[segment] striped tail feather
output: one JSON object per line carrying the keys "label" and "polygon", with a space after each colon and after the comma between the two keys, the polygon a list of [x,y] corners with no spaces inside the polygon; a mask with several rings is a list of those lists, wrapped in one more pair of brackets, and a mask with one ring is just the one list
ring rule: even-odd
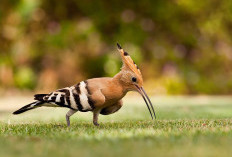
{"label": "striped tail feather", "polygon": [[49,94],[37,94],[35,95],[34,96],[34,100],[44,101],[44,97],[48,95]]}
{"label": "striped tail feather", "polygon": [[33,102],[25,106],[14,112],[12,113],[16,115],[16,114],[20,114],[29,110],[34,109],[38,107],[40,107],[43,102],[38,101],[34,101],[36,102]]}

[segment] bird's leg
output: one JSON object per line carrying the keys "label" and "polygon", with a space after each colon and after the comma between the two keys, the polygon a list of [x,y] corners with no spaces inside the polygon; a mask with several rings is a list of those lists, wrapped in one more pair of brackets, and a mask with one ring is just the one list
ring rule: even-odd
{"label": "bird's leg", "polygon": [[95,126],[99,126],[98,122],[98,118],[100,111],[101,110],[96,110],[98,111],[94,111],[93,114],[93,123]]}
{"label": "bird's leg", "polygon": [[73,114],[77,112],[77,110],[76,110],[71,109],[67,112],[66,117],[67,126],[70,126],[70,118]]}

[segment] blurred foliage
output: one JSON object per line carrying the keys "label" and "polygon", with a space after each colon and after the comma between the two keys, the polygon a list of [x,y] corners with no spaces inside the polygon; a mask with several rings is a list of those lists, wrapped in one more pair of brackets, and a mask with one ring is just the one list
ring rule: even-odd
{"label": "blurred foliage", "polygon": [[203,1],[197,0],[171,0],[167,1],[159,0],[128,1],[114,0],[101,1],[79,0],[58,1],[52,0],[1,0],[0,11],[0,86],[1,91],[8,89],[25,89],[47,91],[74,84],[81,80],[93,77],[112,76],[119,71],[121,64],[115,45],[117,41],[127,50],[135,61],[139,64],[145,79],[145,85],[152,92],[158,94],[230,94],[232,90],[232,36],[232,1],[224,0],[207,0]]}

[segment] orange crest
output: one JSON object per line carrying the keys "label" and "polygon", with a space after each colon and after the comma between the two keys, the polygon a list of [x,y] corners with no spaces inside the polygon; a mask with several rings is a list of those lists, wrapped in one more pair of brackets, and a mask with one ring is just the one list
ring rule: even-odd
{"label": "orange crest", "polygon": [[139,68],[138,67],[127,52],[124,51],[121,46],[117,43],[118,49],[120,53],[123,63],[122,71],[124,70],[128,70],[132,71],[136,76],[137,74],[138,79],[142,82],[143,82],[142,75]]}

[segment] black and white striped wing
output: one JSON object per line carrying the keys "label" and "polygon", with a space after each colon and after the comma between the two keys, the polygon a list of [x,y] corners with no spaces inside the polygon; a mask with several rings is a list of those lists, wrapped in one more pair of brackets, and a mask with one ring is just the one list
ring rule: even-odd
{"label": "black and white striped wing", "polygon": [[82,112],[91,111],[94,109],[94,103],[91,98],[91,95],[88,89],[88,85],[87,81],[83,81],[74,86],[63,88],[49,94],[45,95],[46,94],[41,94],[35,95],[35,99],[37,100],[56,105],[63,107],[67,107],[72,109],[82,111]]}

